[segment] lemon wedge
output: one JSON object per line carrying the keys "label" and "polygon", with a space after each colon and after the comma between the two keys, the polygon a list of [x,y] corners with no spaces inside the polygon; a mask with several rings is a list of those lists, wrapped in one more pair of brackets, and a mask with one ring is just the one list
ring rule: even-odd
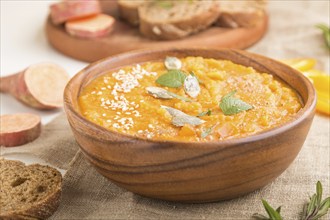
{"label": "lemon wedge", "polygon": [[330,115],[330,78],[329,74],[326,73],[319,70],[312,69],[314,68],[316,64],[316,60],[311,58],[298,58],[296,59],[283,60],[282,62],[301,72],[307,77],[311,80],[314,86],[318,97],[316,109],[320,112],[325,114]]}
{"label": "lemon wedge", "polygon": [[317,61],[315,59],[309,58],[295,58],[297,59],[292,59],[282,60],[282,62],[292,67],[293,68],[298,70],[302,72],[305,71],[307,71],[315,67]]}
{"label": "lemon wedge", "polygon": [[330,76],[327,74],[322,72],[322,71],[312,69],[302,73],[309,78],[313,83],[317,93],[318,99],[316,109],[317,107],[317,110],[328,115],[330,115]]}

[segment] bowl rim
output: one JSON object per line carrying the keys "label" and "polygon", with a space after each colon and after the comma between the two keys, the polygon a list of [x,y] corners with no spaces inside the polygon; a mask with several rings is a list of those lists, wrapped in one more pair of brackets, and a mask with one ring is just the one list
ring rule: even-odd
{"label": "bowl rim", "polygon": [[[241,50],[228,48],[216,48],[194,47],[173,47],[165,49],[163,48],[157,49],[143,49],[135,50],[110,56],[104,58],[89,64],[73,76],[66,85],[64,92],[64,108],[67,116],[68,109],[77,117],[89,126],[106,133],[111,133],[122,136],[132,141],[141,141],[154,144],[172,144],[189,145],[189,147],[214,147],[232,145],[239,145],[254,142],[274,136],[289,130],[302,122],[312,114],[314,114],[316,105],[317,97],[315,89],[311,81],[300,72],[281,62],[265,56],[258,54]],[[255,56],[269,60],[285,67],[296,74],[299,79],[304,83],[307,89],[307,99],[304,103],[304,106],[288,121],[273,128],[256,133],[248,136],[217,141],[185,141],[163,140],[158,140],[143,138],[128,134],[119,132],[113,130],[109,130],[87,119],[77,110],[73,106],[66,97],[70,96],[70,88],[73,82],[83,80],[86,76],[81,78],[82,75],[96,67],[98,65],[112,59],[117,59],[121,60],[134,55],[150,54],[168,52],[168,53],[173,52],[194,51],[194,50],[207,52],[208,51],[228,51],[242,53]],[[302,95],[293,86],[280,77],[278,77],[298,93],[301,98]],[[109,71],[117,69],[117,67],[109,69]],[[132,65],[140,63],[138,62],[133,62]],[[102,139],[100,136],[98,140]],[[254,60],[254,58],[248,57],[250,58]]]}

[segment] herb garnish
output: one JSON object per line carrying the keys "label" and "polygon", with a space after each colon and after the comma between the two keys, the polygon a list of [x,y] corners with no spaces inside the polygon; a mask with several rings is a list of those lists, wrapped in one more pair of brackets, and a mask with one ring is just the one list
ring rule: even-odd
{"label": "herb garnish", "polygon": [[323,31],[323,34],[326,45],[330,51],[330,29],[327,25],[323,24],[319,24],[315,26]]}
{"label": "herb garnish", "polygon": [[322,185],[320,181],[318,181],[316,185],[316,194],[314,194],[311,198],[310,196],[310,201],[306,204],[305,205],[303,211],[302,220],[312,220],[317,219],[326,214],[330,208],[330,197],[328,197],[322,201]]}
{"label": "herb garnish", "polygon": [[193,98],[196,98],[200,92],[201,91],[197,77],[194,75],[190,75],[186,77],[184,81],[184,89],[187,94]]}
{"label": "herb garnish", "polygon": [[281,206],[276,209],[276,210],[268,204],[268,202],[264,200],[262,200],[263,205],[266,211],[269,216],[270,217],[267,217],[263,215],[257,213],[253,214],[253,216],[252,217],[258,220],[283,220],[283,218],[280,214],[281,208]]}
{"label": "herb garnish", "polygon": [[225,115],[231,115],[236,114],[242,111],[248,110],[254,107],[237,98],[233,97],[235,95],[236,91],[237,90],[235,90],[231,92],[222,97],[221,102],[220,100],[219,106]]}
{"label": "herb garnish", "polygon": [[149,94],[156,98],[165,99],[171,99],[176,98],[183,101],[190,102],[192,101],[190,99],[176,94],[159,87],[147,87],[146,89]]}
{"label": "herb garnish", "polygon": [[213,130],[217,124],[213,125],[213,126],[208,128],[201,133],[201,138],[204,138],[208,136]]}
{"label": "herb garnish", "polygon": [[160,85],[173,88],[177,88],[182,86],[186,77],[186,76],[182,71],[178,70],[169,70],[169,71],[157,78],[156,83],[160,84]]}
{"label": "herb garnish", "polygon": [[165,9],[171,9],[169,8],[173,7],[173,2],[169,1],[159,0],[157,0],[155,1],[157,5]]}
{"label": "herb garnish", "polygon": [[[301,216],[301,220],[316,220],[323,216],[327,214],[327,213],[330,208],[330,197],[328,197],[322,201],[322,185],[320,181],[318,181],[316,185],[316,194],[314,194],[311,198],[310,196],[310,200],[304,207],[303,212]],[[281,207],[278,207],[276,210],[269,205],[265,200],[262,200],[263,205],[269,217],[256,213],[251,216],[254,218],[258,220],[281,220],[284,218],[280,215]]]}
{"label": "herb garnish", "polygon": [[181,111],[167,106],[160,106],[163,108],[172,116],[172,124],[176,126],[181,127],[185,125],[186,124],[195,125],[199,125],[203,123],[205,123],[205,121],[193,116],[188,115]]}
{"label": "herb garnish", "polygon": [[205,115],[210,116],[212,113],[210,109],[209,109],[206,111],[202,112],[197,115],[197,117],[198,117],[207,116]]}

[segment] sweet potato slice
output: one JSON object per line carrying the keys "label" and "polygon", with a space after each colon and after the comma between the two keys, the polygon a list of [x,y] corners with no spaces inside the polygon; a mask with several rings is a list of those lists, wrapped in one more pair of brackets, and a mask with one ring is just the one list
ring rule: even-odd
{"label": "sweet potato slice", "polygon": [[70,0],[66,0],[68,1],[63,1],[58,3],[52,4],[50,7],[50,13],[52,21],[55,24],[60,24],[70,20],[78,19],[84,17],[94,15],[101,13],[101,8],[100,4],[98,0],[76,0],[72,1]]}
{"label": "sweet potato slice", "polygon": [[82,38],[87,38],[91,39],[92,38],[103,37],[109,34],[110,30],[111,31],[115,21],[115,19],[111,16],[104,14],[101,14],[94,16],[77,20],[71,21],[66,22],[65,26],[66,30],[70,35]]}
{"label": "sweet potato slice", "polygon": [[38,109],[44,110],[58,108],[63,105],[63,94],[64,88],[69,79],[69,76],[65,70],[61,67],[55,64],[51,63],[38,63],[30,66],[22,72],[12,75],[0,78],[0,92],[10,93],[20,101],[29,106]]}
{"label": "sweet potato slice", "polygon": [[13,146],[17,146],[25,144],[34,140],[40,136],[41,130],[41,120],[39,116],[34,114],[24,113],[15,114],[0,115],[0,145],[8,147]]}

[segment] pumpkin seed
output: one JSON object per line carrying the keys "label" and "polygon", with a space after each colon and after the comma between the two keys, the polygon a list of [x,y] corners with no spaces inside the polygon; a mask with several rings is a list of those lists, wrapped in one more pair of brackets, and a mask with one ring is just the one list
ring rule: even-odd
{"label": "pumpkin seed", "polygon": [[196,98],[200,92],[201,91],[198,80],[196,77],[197,76],[190,75],[186,77],[184,81],[184,89],[187,94],[193,98]]}
{"label": "pumpkin seed", "polygon": [[180,70],[182,66],[182,64],[181,60],[175,57],[166,57],[164,62],[165,66],[168,70]]}
{"label": "pumpkin seed", "polygon": [[173,99],[173,96],[170,95],[167,90],[163,89],[159,87],[147,87],[146,89],[148,93],[152,95],[153,97],[163,99]]}
{"label": "pumpkin seed", "polygon": [[205,121],[193,116],[188,115],[181,111],[167,106],[160,106],[163,108],[172,116],[172,124],[176,126],[181,127],[185,125],[185,124],[194,125],[199,125],[205,123]]}

